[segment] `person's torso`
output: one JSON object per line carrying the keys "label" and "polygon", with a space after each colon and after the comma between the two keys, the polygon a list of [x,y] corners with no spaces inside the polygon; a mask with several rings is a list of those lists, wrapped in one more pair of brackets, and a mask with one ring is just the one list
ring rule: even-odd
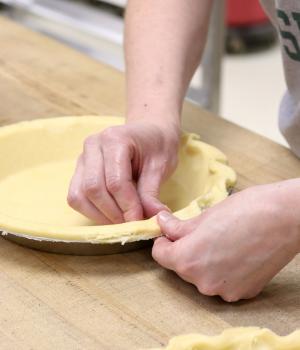
{"label": "person's torso", "polygon": [[279,34],[286,81],[287,87],[287,91],[282,100],[279,113],[279,126],[281,131],[290,145],[292,150],[300,157],[300,0],[261,0],[262,4],[277,30]]}

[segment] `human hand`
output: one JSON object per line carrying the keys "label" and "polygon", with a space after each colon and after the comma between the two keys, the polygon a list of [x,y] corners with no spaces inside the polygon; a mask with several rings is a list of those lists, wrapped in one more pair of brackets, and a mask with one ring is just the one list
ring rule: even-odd
{"label": "human hand", "polygon": [[173,125],[166,126],[143,120],[136,120],[121,126],[113,126],[97,134],[89,136],[85,141],[83,152],[78,160],[76,169],[71,182],[68,195],[68,202],[70,206],[99,224],[121,223],[125,221],[141,220],[145,217],[150,217],[167,208],[158,200],[160,186],[171,174],[175,170],[177,162],[177,154],[179,142],[179,126]]}
{"label": "human hand", "polygon": [[210,296],[219,295],[226,301],[231,302],[254,297],[259,294],[265,285],[299,252],[300,244],[299,216],[287,197],[289,191],[291,196],[295,196],[290,180],[275,184],[254,187],[235,194],[213,207],[206,210],[198,217],[185,221],[180,221],[167,212],[161,212],[158,216],[158,221],[165,236],[157,239],[154,244],[152,254],[155,260],[163,266],[176,272],[180,277],[196,286],[201,293]]}

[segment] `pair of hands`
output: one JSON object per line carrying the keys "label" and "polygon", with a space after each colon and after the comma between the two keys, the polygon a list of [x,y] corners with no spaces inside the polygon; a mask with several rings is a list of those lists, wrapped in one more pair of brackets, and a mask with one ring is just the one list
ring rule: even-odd
{"label": "pair of hands", "polygon": [[300,242],[299,223],[289,210],[284,210],[280,200],[282,193],[289,191],[290,182],[254,187],[236,194],[191,220],[183,221],[176,219],[158,199],[159,188],[163,181],[169,177],[176,167],[179,138],[179,126],[166,127],[147,121],[132,121],[124,126],[112,127],[99,134],[93,135],[86,140],[83,153],[79,158],[76,170],[71,182],[68,197],[69,204],[76,210],[95,221],[102,224],[118,223],[146,218],[158,214],[158,222],[165,236],[155,239],[152,254],[155,260],[166,268],[174,271],[183,279],[195,285],[203,295],[218,295],[228,302],[255,297],[271,279],[299,252]]}

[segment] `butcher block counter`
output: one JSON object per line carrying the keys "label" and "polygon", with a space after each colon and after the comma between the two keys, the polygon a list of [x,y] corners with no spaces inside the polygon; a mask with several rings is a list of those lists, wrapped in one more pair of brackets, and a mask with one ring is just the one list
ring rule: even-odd
{"label": "butcher block counter", "polygon": [[[152,260],[150,248],[120,255],[87,257],[57,255],[27,249],[0,238],[0,349],[73,349],[129,350],[159,347],[167,343],[170,337],[184,333],[197,332],[216,334],[229,327],[236,326],[256,326],[267,327],[280,334],[286,334],[300,327],[300,257],[293,261],[266,287],[261,295],[254,300],[228,304],[219,299],[200,295],[195,288],[177,277],[174,273],[165,270]],[[68,115],[124,115],[124,75],[119,72],[40,34],[35,33],[0,16],[0,125],[38,118]],[[235,168],[238,174],[237,191],[253,185],[277,181],[300,176],[300,162],[288,149],[187,103],[184,108],[184,129],[199,133],[204,141],[215,145],[227,154],[231,165]]]}

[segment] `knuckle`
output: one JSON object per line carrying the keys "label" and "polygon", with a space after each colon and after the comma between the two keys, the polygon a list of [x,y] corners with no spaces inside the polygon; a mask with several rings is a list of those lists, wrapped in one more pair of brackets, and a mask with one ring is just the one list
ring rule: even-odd
{"label": "knuckle", "polygon": [[81,198],[79,194],[77,192],[73,191],[69,191],[69,192],[67,196],[67,201],[69,205],[70,206],[75,209],[79,209],[80,208]]}
{"label": "knuckle", "polygon": [[119,192],[122,188],[123,187],[121,179],[118,177],[108,177],[106,181],[106,185],[109,192],[114,193]]}
{"label": "knuckle", "polygon": [[91,196],[96,196],[99,194],[100,190],[100,186],[99,182],[95,179],[86,179],[84,183],[84,191],[86,195]]}
{"label": "knuckle", "polygon": [[230,303],[236,302],[240,300],[241,298],[242,297],[238,294],[234,292],[225,292],[220,295],[223,300]]}
{"label": "knuckle", "polygon": [[159,167],[158,172],[159,170],[163,177],[168,176],[176,169],[178,163],[178,159],[176,154],[175,156],[168,156],[160,157],[159,162]]}
{"label": "knuckle", "polygon": [[181,276],[187,276],[189,275],[191,271],[191,267],[188,263],[184,262],[180,262],[182,263],[177,264],[176,268],[176,272]]}
{"label": "knuckle", "polygon": [[101,132],[101,138],[104,142],[105,141],[113,139],[118,138],[119,136],[118,128],[116,127],[109,127],[105,129]]}
{"label": "knuckle", "polygon": [[139,190],[138,193],[140,200],[141,205],[143,205],[144,209],[147,209],[148,206],[152,204],[154,199],[158,199],[159,197],[159,193],[155,191],[149,192],[141,192],[141,190]]}
{"label": "knuckle", "polygon": [[141,207],[140,202],[136,201],[138,202],[134,202],[130,204],[132,205],[127,209],[126,214],[129,215],[136,215],[140,214],[141,210]]}
{"label": "knuckle", "polygon": [[208,296],[213,296],[218,295],[218,289],[213,284],[209,283],[201,283],[197,285],[197,288],[201,294]]}
{"label": "knuckle", "polygon": [[101,140],[102,144],[108,147],[110,148],[108,149],[113,149],[117,146],[123,146],[127,147],[130,143],[130,138],[127,132],[125,131],[124,126],[115,126],[105,129],[101,134]]}
{"label": "knuckle", "polygon": [[87,137],[84,141],[84,150],[87,150],[90,146],[94,144],[96,140],[96,135],[91,135]]}
{"label": "knuckle", "polygon": [[159,189],[153,188],[150,189],[146,188],[147,189],[140,190],[140,196],[142,200],[146,201],[153,198],[154,197],[158,197],[159,193]]}

